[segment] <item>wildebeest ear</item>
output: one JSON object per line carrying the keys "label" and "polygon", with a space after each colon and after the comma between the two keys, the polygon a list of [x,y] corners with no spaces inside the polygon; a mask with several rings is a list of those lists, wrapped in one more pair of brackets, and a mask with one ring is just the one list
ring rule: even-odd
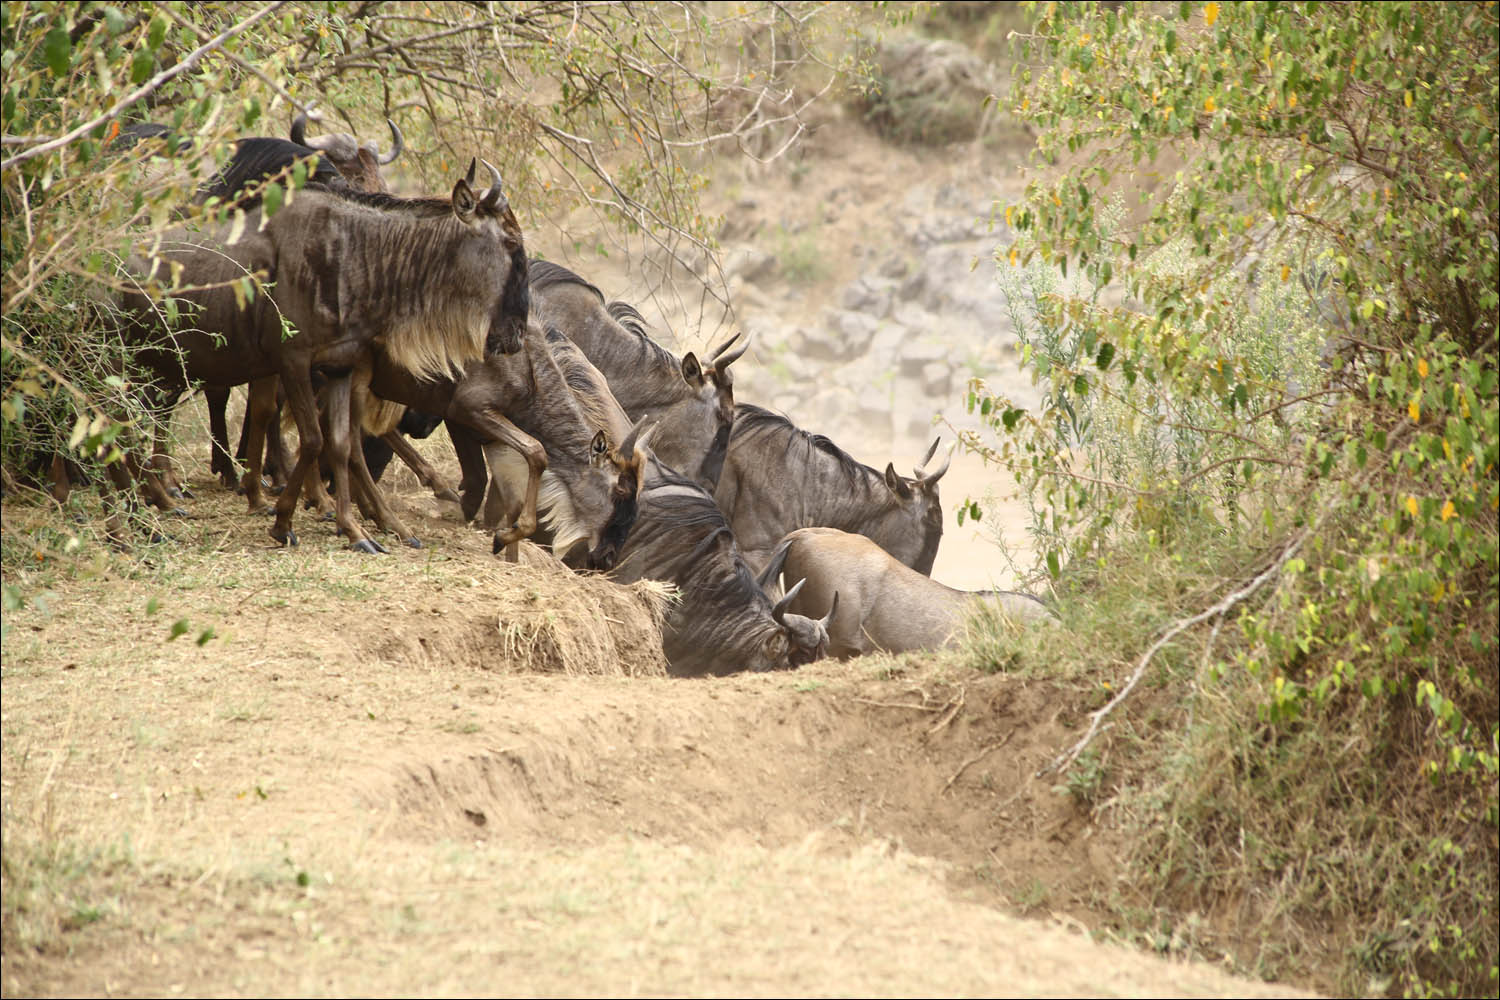
{"label": "wildebeest ear", "polygon": [[767,637],[763,647],[764,654],[770,661],[777,662],[787,659],[789,650],[789,642],[784,629],[779,629]]}
{"label": "wildebeest ear", "polygon": [[701,384],[704,378],[701,366],[694,353],[689,352],[682,358],[682,373],[685,380],[691,384]]}
{"label": "wildebeest ear", "polygon": [[453,188],[452,202],[455,215],[462,221],[469,222],[474,219],[477,207],[477,200],[469,184],[461,178]]}
{"label": "wildebeest ear", "polygon": [[610,450],[607,436],[603,430],[599,430],[592,440],[590,448],[590,464],[600,467],[607,458]]}
{"label": "wildebeest ear", "polygon": [[908,485],[895,471],[893,464],[888,463],[885,472],[885,480],[888,487],[902,499],[910,499],[911,491]]}

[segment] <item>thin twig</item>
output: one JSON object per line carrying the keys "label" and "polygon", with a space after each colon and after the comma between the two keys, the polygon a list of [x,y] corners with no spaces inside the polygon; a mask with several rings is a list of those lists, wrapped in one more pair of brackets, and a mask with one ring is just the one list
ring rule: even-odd
{"label": "thin twig", "polygon": [[945,715],[937,720],[929,729],[929,735],[934,735],[946,726],[951,723],[958,713],[964,706],[966,699],[966,691],[961,685],[958,697],[950,702]]}
{"label": "thin twig", "polygon": [[244,32],[285,5],[285,0],[265,7],[243,22],[217,35],[169,69],[163,71],[135,90],[120,99],[107,111],[57,139],[38,145],[0,162],[0,171],[12,168],[20,163],[69,144],[115,116],[171,79],[195,67],[203,57],[230,39]]}
{"label": "thin twig", "polygon": [[1206,610],[1177,622],[1165,630],[1142,656],[1127,683],[1109,703],[1090,714],[1091,722],[1086,734],[1068,750],[1035,774],[1040,777],[1071,765],[1097,734],[1104,719],[1131,693],[1142,677],[1152,657],[1173,638],[1186,629],[1227,611],[1250,596],[1274,576],[1309,536],[1313,530],[1309,527],[1287,545],[1268,567],[1245,586],[1225,597]]}
{"label": "thin twig", "polygon": [[989,754],[1007,744],[1017,731],[1013,729],[1002,738],[986,745],[976,754],[964,762],[947,781],[940,794],[946,794],[959,778],[968,768],[982,759]]}

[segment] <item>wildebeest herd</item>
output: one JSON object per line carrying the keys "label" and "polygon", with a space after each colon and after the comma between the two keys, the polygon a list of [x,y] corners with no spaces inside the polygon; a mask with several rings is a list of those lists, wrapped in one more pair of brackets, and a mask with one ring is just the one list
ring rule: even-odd
{"label": "wildebeest herd", "polygon": [[[691,675],[794,668],[823,657],[936,646],[952,640],[969,602],[994,596],[953,591],[928,579],[943,531],[938,485],[949,463],[929,470],[938,441],[911,478],[862,465],[829,440],[759,406],[735,401],[731,367],[749,347],[732,337],[706,357],[677,356],[654,341],[641,314],[560,265],[531,258],[495,167],[480,188],[474,163],[446,197],[392,196],[380,170],[404,149],[397,127],[387,155],[345,133],[309,138],[300,114],[288,138],[248,137],[197,198],[243,207],[246,219],[175,230],[126,266],[135,289],[119,296],[121,335],[150,377],[139,389],[157,420],[155,454],[143,463],[132,454],[110,472],[117,506],[140,494],[166,510],[184,495],[172,475],[164,430],[179,399],[200,387],[209,401],[214,470],[228,485],[240,481],[253,514],[265,511],[264,474],[281,487],[270,535],[283,544],[297,544],[292,517],[304,496],[361,552],[385,551],[364,522],[420,547],[375,483],[393,451],[440,497],[459,500],[465,520],[482,514],[497,554],[534,537],[575,569],[606,571],[622,583],[647,578],[671,582],[681,593],[668,612],[664,648],[674,674]],[[440,419],[446,426],[463,476],[455,492],[420,458],[397,428],[430,432]],[[230,387],[250,385],[239,454],[245,472],[229,456],[225,413]],[[267,180],[284,181],[301,161],[308,182],[272,214],[261,202]],[[160,150],[165,130],[145,123],[122,130],[132,155]],[[1000,609],[1019,622],[1051,617],[1034,597],[1001,594]],[[295,452],[280,445],[283,409],[298,432]],[[157,291],[169,277],[177,284],[169,309]]]}

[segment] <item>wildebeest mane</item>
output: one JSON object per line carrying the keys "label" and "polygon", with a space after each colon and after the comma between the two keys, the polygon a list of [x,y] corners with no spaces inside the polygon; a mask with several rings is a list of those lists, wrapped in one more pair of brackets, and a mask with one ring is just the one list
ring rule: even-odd
{"label": "wildebeest mane", "polygon": [[529,262],[529,278],[531,286],[539,292],[555,285],[574,284],[592,291],[602,304],[606,299],[601,290],[571,270],[561,265],[538,258],[532,258]]}
{"label": "wildebeest mane", "polygon": [[241,207],[248,209],[259,206],[262,193],[258,190],[247,192],[247,188],[283,171],[299,159],[312,158],[308,184],[326,190],[342,193],[354,191],[326,155],[308,147],[277,137],[251,137],[236,141],[234,153],[221,171],[203,187],[201,196],[235,200]]}
{"label": "wildebeest mane", "polygon": [[767,436],[776,435],[784,438],[784,453],[790,460],[793,447],[800,443],[809,451],[826,455],[852,484],[859,484],[871,491],[873,481],[884,482],[883,474],[855,459],[825,436],[801,429],[784,416],[750,403],[738,403],[731,437],[747,439],[755,435]]}

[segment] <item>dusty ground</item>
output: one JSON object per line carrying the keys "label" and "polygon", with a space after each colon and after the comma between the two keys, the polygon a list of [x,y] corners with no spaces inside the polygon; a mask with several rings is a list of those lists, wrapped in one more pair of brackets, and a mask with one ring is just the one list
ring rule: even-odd
{"label": "dusty ground", "polygon": [[[789,675],[672,682],[634,659],[636,675],[564,675],[546,649],[518,641],[548,614],[570,615],[539,569],[498,564],[487,538],[398,476],[399,501],[429,546],[374,559],[345,552],[329,526],[305,524],[301,548],[279,551],[229,493],[204,483],[171,548],[113,560],[84,547],[6,580],[49,590],[45,604],[5,614],[3,733],[5,887],[3,981],[5,995],[461,993],[1218,995],[1278,992],[1203,964],[1174,963],[1113,943],[1088,908],[1098,893],[1129,893],[1115,877],[1113,836],[1030,774],[1072,736],[1077,695],[1032,682],[971,674],[944,656],[819,664]],[[34,507],[5,505],[6,546],[23,544],[59,523]],[[526,589],[542,588],[541,607],[525,611]],[[179,617],[190,621],[181,639],[166,639]]]}
{"label": "dusty ground", "polygon": [[[199,492],[171,547],[114,558],[90,542],[61,557],[54,542],[71,522],[17,502],[4,506],[7,582],[42,600],[6,614],[3,653],[4,995],[598,994],[1286,995],[1208,964],[1162,959],[1113,934],[1091,903],[1132,894],[1119,875],[1117,836],[1032,773],[1076,737],[1084,695],[1030,680],[972,674],[953,655],[816,664],[794,674],[676,682],[659,675],[639,619],[594,601],[586,615],[546,570],[497,564],[487,538],[397,474],[398,500],[429,546],[371,559],[346,552],[329,527],[300,522],[301,548],[277,550],[236,498],[208,483],[202,445],[183,454]],[[973,158],[876,149],[856,131],[811,145],[818,184],[782,184],[771,170],[746,180],[784,193],[788,212],[825,204],[841,156],[850,189],[823,223],[837,282],[858,273],[851,256],[873,224],[854,210],[893,178],[976,170]],[[994,523],[1024,546],[1014,503],[977,531],[949,531],[934,575],[959,587],[1010,581],[1009,567],[981,538]],[[563,635],[607,640],[624,622],[613,672],[561,673]],[[943,487],[950,502],[1007,485],[961,456]],[[9,555],[34,543],[41,557],[25,571]],[[1198,955],[1220,954],[1210,931],[1193,934]],[[440,434],[423,451],[453,469]],[[872,465],[888,458],[850,441],[845,446]],[[884,157],[869,171],[848,149]]]}

